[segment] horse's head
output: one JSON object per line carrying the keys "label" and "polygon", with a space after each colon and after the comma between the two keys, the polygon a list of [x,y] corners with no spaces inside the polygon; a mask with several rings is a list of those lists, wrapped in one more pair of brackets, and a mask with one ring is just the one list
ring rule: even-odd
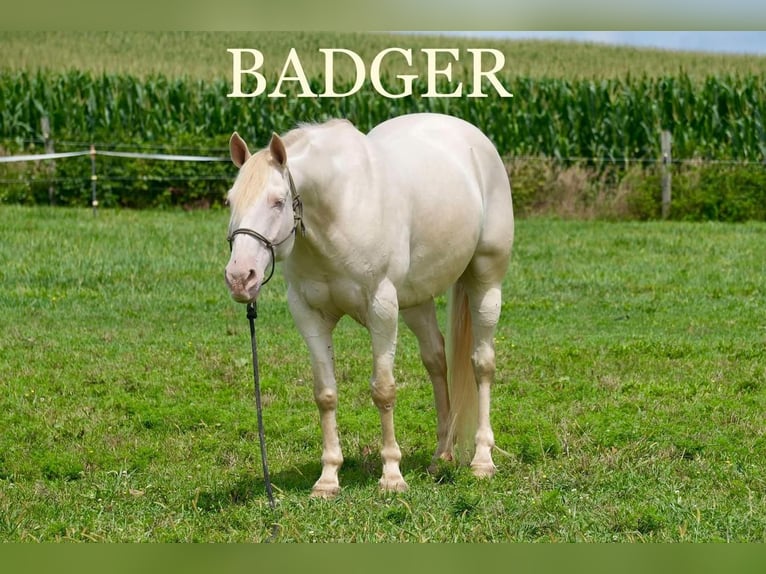
{"label": "horse's head", "polygon": [[228,197],[231,210],[228,239],[231,247],[231,257],[225,269],[225,279],[233,299],[244,304],[255,301],[263,284],[270,279],[275,263],[289,254],[294,242],[294,231],[300,223],[300,201],[287,166],[287,152],[284,144],[278,135],[274,134],[268,147],[251,156],[244,140],[235,131],[230,140],[230,152],[232,161],[240,170]]}

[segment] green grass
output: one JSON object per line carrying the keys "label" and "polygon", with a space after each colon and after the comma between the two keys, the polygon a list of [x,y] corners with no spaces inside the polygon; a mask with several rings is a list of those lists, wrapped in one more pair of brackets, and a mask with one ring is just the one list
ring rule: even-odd
{"label": "green grass", "polygon": [[286,309],[283,283],[278,275],[263,293],[258,324],[270,464],[279,505],[271,512],[263,490],[250,375],[249,342],[244,308],[229,300],[221,275],[229,253],[224,237],[228,215],[223,211],[100,211],[0,207],[0,534],[2,541],[265,541],[277,522],[281,541],[766,541],[766,443],[763,414],[766,407],[766,266],[763,258],[766,224],[618,223],[531,219],[518,221],[516,250],[506,283],[503,319],[497,334],[498,371],[492,414],[497,443],[508,455],[495,453],[499,472],[493,480],[477,482],[466,468],[444,467],[435,479],[424,472],[436,442],[430,386],[419,363],[413,336],[402,328],[398,358],[397,432],[410,491],[400,495],[379,494],[379,423],[367,389],[371,357],[365,331],[350,321],[341,321],[335,341],[341,397],[339,424],[346,463],[341,471],[342,495],[330,502],[307,497],[319,471],[320,437],[306,353]]}
{"label": "green grass", "polygon": [[[4,55],[0,69],[15,70],[47,70],[58,71],[76,69],[84,72],[129,74],[140,77],[162,74],[172,78],[186,77],[203,80],[231,78],[231,56],[225,51],[229,48],[255,48],[264,52],[267,75],[279,73],[290,48],[295,46],[308,77],[319,76],[325,69],[318,48],[349,48],[360,54],[368,68],[374,56],[382,50],[394,46],[412,49],[417,66],[424,62],[419,48],[473,48],[492,47],[500,50],[506,55],[506,70],[509,77],[523,76],[534,78],[611,78],[677,75],[681,69],[695,79],[735,72],[745,75],[766,73],[766,60],[763,56],[723,55],[608,46],[568,42],[492,40],[424,35],[372,33],[298,32],[98,32],[0,31],[0,50]],[[346,78],[354,70],[344,57],[338,57],[337,74]],[[408,73],[396,64],[396,58],[389,58],[383,68],[384,73]],[[457,78],[468,55],[462,52],[462,60],[453,67]]]}

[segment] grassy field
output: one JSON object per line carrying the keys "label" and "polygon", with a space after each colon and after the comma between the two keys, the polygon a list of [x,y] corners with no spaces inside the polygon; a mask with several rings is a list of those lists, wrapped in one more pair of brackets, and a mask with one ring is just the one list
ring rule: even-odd
{"label": "grassy field", "polygon": [[270,462],[279,505],[271,512],[263,490],[250,376],[249,342],[244,308],[229,300],[221,275],[229,253],[224,237],[228,214],[223,211],[101,211],[0,207],[0,283],[0,541],[264,541],[278,523],[277,541],[766,541],[766,441],[763,418],[766,402],[765,224],[615,223],[530,219],[517,222],[517,246],[505,286],[504,314],[497,336],[498,372],[492,415],[498,447],[496,478],[477,483],[466,469],[445,467],[435,479],[424,472],[434,447],[435,425],[430,386],[418,361],[413,335],[402,328],[397,367],[400,391],[395,419],[410,491],[400,495],[379,494],[379,423],[367,389],[370,355],[365,331],[348,320],[341,323],[336,340],[340,394],[339,424],[346,462],[341,472],[342,495],[330,502],[307,497],[319,470],[320,436],[306,353],[287,311],[282,280],[278,276],[262,295],[258,325]]}
{"label": "grassy field", "polygon": [[[766,58],[759,56],[703,54],[566,42],[493,40],[427,35],[370,33],[260,32],[243,33],[227,32],[9,32],[0,32],[0,70],[63,70],[76,69],[84,72],[129,74],[139,77],[162,74],[172,78],[186,77],[197,80],[231,78],[231,57],[227,48],[256,48],[264,53],[266,75],[278,75],[291,47],[295,46],[308,77],[314,77],[324,73],[324,62],[319,53],[318,48],[349,48],[360,54],[368,67],[378,51],[394,46],[412,49],[416,67],[423,68],[424,56],[417,51],[421,48],[457,48],[461,50],[461,61],[454,64],[455,78],[459,77],[467,59],[466,48],[492,47],[500,50],[506,55],[506,72],[509,77],[523,76],[533,78],[613,78],[675,75],[683,71],[696,80],[711,75],[738,73],[743,75],[766,73]],[[413,73],[408,68],[399,66],[396,58],[387,58],[382,73]],[[343,78],[354,72],[345,58],[337,57],[337,75]]]}

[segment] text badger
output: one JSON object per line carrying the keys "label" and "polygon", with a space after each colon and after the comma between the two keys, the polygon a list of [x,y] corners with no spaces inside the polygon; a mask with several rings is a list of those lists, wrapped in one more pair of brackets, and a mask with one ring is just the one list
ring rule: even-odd
{"label": "text badger", "polygon": [[[324,87],[320,93],[314,93],[295,47],[291,48],[282,66],[281,71],[267,96],[273,98],[287,97],[283,90],[287,84],[298,88],[297,97],[344,97],[352,95],[361,89],[367,77],[365,62],[355,51],[342,48],[325,48],[317,50],[324,55]],[[227,97],[256,97],[262,95],[270,88],[262,70],[264,63],[264,54],[256,49],[238,48],[226,50],[232,54],[232,89]],[[467,48],[471,62],[471,81],[466,93],[467,97],[487,97],[482,88],[490,85],[500,97],[512,97],[495,75],[504,68],[505,60],[504,54],[498,50],[489,48]],[[426,55],[426,90],[418,95],[422,97],[463,97],[463,83],[450,84],[447,92],[439,91],[438,79],[442,79],[452,83],[452,63],[460,60],[460,50],[455,48],[422,48],[421,52]],[[419,74],[398,74],[394,76],[397,86],[384,86],[381,80],[381,66],[387,58],[398,58],[414,71],[412,64],[413,56],[411,49],[392,47],[380,51],[372,60],[369,67],[369,79],[374,91],[387,98],[401,98],[413,95],[413,85]],[[336,92],[334,80],[336,57],[349,58],[354,67],[353,85],[341,92]],[[243,54],[248,54],[248,68],[243,63]],[[248,82],[247,88],[243,88],[243,80]]]}

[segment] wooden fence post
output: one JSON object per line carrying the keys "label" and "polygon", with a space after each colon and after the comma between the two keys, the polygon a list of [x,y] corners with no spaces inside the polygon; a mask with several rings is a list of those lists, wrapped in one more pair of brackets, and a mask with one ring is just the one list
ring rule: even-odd
{"label": "wooden fence post", "polygon": [[[46,154],[51,154],[55,153],[50,131],[50,124],[48,116],[43,116],[40,120],[41,129],[44,145],[44,150]],[[47,168],[49,179],[49,187],[48,191],[49,195],[49,202],[51,206],[55,204],[55,186],[53,181],[55,177],[55,161],[50,161]]]}
{"label": "wooden fence post", "polygon": [[669,216],[671,204],[671,188],[672,174],[670,168],[672,163],[671,146],[671,133],[667,130],[662,130],[661,134],[662,172],[661,186],[662,188],[662,218],[665,219]]}

